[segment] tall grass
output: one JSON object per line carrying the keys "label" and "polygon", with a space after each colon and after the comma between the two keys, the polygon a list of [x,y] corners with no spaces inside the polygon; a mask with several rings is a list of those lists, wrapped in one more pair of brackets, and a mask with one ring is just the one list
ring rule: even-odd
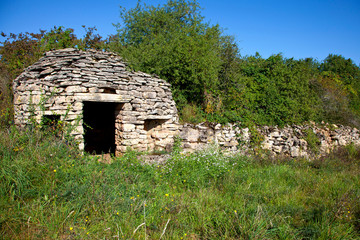
{"label": "tall grass", "polygon": [[54,136],[38,131],[20,131],[12,127],[0,132],[0,235],[4,239],[261,239],[360,239],[360,233],[360,150],[354,146],[349,146],[325,158],[310,162],[303,159],[286,159],[272,160],[253,157],[233,156],[225,156],[214,149],[188,155],[182,155],[176,152],[165,165],[147,165],[138,160],[138,153],[130,151],[120,158],[115,158],[111,164],[100,163],[94,156],[84,155]]}

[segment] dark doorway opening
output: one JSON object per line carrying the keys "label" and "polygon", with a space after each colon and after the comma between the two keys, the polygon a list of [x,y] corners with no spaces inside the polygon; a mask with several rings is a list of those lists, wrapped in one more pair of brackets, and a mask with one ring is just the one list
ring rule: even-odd
{"label": "dark doorway opening", "polygon": [[83,127],[85,132],[84,135],[85,151],[93,154],[97,154],[110,153],[114,154],[116,149],[115,140],[115,113],[116,103],[100,102],[83,102]]}
{"label": "dark doorway opening", "polygon": [[160,119],[146,119],[144,125],[144,130],[149,131],[152,129],[156,128],[156,127],[161,125],[166,122],[166,120]]}

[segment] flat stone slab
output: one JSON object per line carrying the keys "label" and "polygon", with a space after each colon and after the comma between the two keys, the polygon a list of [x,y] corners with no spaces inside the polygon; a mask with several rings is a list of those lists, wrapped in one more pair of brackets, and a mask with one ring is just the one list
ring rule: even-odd
{"label": "flat stone slab", "polygon": [[110,102],[123,103],[130,102],[131,99],[127,97],[125,97],[121,95],[116,94],[100,93],[78,93],[74,96],[79,100],[83,101],[102,102]]}

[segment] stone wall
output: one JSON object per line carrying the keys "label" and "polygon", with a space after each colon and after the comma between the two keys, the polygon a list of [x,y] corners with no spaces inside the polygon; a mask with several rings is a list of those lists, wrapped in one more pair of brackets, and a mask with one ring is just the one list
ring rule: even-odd
{"label": "stone wall", "polygon": [[[329,152],[336,147],[351,144],[360,145],[360,130],[353,128],[326,124],[322,125],[310,124],[302,126],[293,125],[282,128],[265,126],[257,129],[258,135],[263,136],[263,141],[259,144],[261,149],[269,151],[270,154],[275,155],[281,154],[292,157],[310,157],[316,155],[323,155]],[[251,149],[251,131],[247,128],[240,128],[235,124],[228,124],[224,125],[216,124],[207,124],[203,123],[198,125],[184,124],[180,130],[180,137],[182,141],[182,145],[185,152],[191,152],[205,148],[210,144],[217,144],[223,150],[232,153],[238,153],[247,154]],[[315,139],[310,140],[311,134]]]}

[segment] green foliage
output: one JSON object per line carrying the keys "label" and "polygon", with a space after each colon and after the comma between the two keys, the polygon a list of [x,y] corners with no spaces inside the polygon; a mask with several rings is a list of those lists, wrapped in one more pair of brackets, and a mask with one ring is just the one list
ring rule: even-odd
{"label": "green foliage", "polygon": [[321,87],[319,94],[322,98],[326,117],[335,123],[340,123],[350,125],[359,126],[360,122],[360,70],[359,66],[356,66],[351,59],[346,59],[340,55],[334,55],[330,54],[323,62],[320,67],[321,77],[319,83]]}
{"label": "green foliage", "polygon": [[318,153],[320,149],[319,150],[320,145],[320,141],[319,139],[314,132],[313,129],[309,128],[305,131],[305,139],[308,144],[309,148],[315,153]]}
{"label": "green foliage", "polygon": [[359,116],[360,102],[358,91],[360,84],[359,78],[360,70],[350,59],[345,60],[342,56],[330,55],[321,63],[310,58],[298,60],[288,59],[279,54],[263,59],[258,53],[254,56],[240,57],[238,45],[233,37],[222,35],[219,25],[212,26],[204,22],[203,17],[200,12],[200,7],[197,1],[169,0],[165,5],[154,7],[139,3],[135,8],[121,11],[122,24],[117,24],[118,35],[113,37],[109,45],[110,49],[118,52],[130,62],[135,69],[158,75],[171,83],[174,91],[174,98],[180,111],[182,120],[197,123],[202,118],[193,116],[201,115],[208,121],[213,121],[223,123],[241,121],[245,126],[256,125],[271,125],[300,124],[311,120],[319,122],[324,121],[360,126]]}
{"label": "green foliage", "polygon": [[75,35],[73,29],[55,26],[54,28],[49,31],[40,30],[40,33],[25,33],[15,34],[11,33],[7,35],[1,32],[1,36],[4,40],[0,44],[0,114],[2,117],[0,121],[0,127],[10,124],[8,122],[12,120],[13,110],[13,105],[12,82],[24,69],[37,61],[47,51],[65,48],[73,47],[85,50],[90,48],[101,49],[105,48],[105,44],[106,40],[102,40],[102,37],[97,34],[95,34],[96,28],[87,28],[83,26],[86,33],[83,39],[78,39]]}
{"label": "green foliage", "polygon": [[54,26],[54,28],[49,31],[42,30],[38,33],[25,33],[15,34],[11,33],[7,35],[1,32],[1,36],[4,38],[4,42],[0,42],[0,67],[1,73],[5,73],[10,74],[10,79],[14,79],[16,77],[27,67],[35,62],[47,51],[66,48],[75,47],[82,49],[94,48],[99,49],[103,47],[102,37],[95,33],[96,29],[95,27],[86,28],[84,25],[83,27],[86,33],[83,39],[78,39],[74,33],[74,30],[69,28],[66,29],[62,26],[58,27]]}
{"label": "green foliage", "polygon": [[0,208],[0,234],[10,239],[25,238],[57,239],[62,238],[87,239],[108,239],[115,237],[127,239],[256,239],[358,239],[360,235],[359,219],[360,213],[359,149],[354,146],[350,146],[316,162],[310,162],[304,159],[295,159],[282,161],[236,156],[224,156],[214,148],[194,154],[184,155],[173,153],[170,160],[162,165],[145,165],[137,159],[138,153],[131,151],[107,164],[99,162],[97,157],[80,154],[60,139],[40,131],[20,131],[13,127],[0,131]]}
{"label": "green foliage", "polygon": [[360,77],[359,67],[355,65],[353,61],[350,59],[345,59],[343,56],[339,55],[330,54],[323,62],[321,65],[321,71],[327,71],[332,72],[338,75],[343,83],[346,85],[357,85]]}
{"label": "green foliage", "polygon": [[[224,106],[221,110],[221,116],[225,116],[228,121],[241,121],[247,125],[251,122],[262,125],[266,124],[271,125],[300,124],[310,120],[317,121],[324,121],[359,126],[359,115],[356,111],[360,108],[353,107],[360,102],[356,97],[358,96],[355,85],[359,82],[356,76],[360,73],[360,69],[349,60],[337,57],[335,58],[341,63],[332,62],[332,64],[339,65],[344,61],[347,70],[339,70],[340,66],[334,67],[329,67],[329,58],[321,64],[311,59],[297,60],[284,58],[280,55],[275,55],[271,56],[267,59],[263,59],[258,55],[245,57],[238,61],[236,65],[238,69],[238,73],[232,75],[230,87],[224,90],[225,95],[222,95]],[[348,83],[352,79],[352,84],[345,85],[345,77]],[[344,77],[333,71],[342,71]]]}
{"label": "green foliage", "polygon": [[249,124],[250,136],[250,146],[256,151],[258,151],[260,148],[261,144],[264,140],[264,136],[260,133],[255,125],[251,124]]}
{"label": "green foliage", "polygon": [[180,152],[182,151],[181,143],[182,141],[180,137],[179,136],[175,136],[174,138],[174,142],[172,152],[171,152],[173,155],[177,155],[181,153]]}
{"label": "green foliage", "polygon": [[319,109],[319,100],[311,87],[311,82],[314,77],[316,70],[312,60],[301,60],[285,59],[280,55],[273,55],[267,59],[263,59],[258,55],[249,57],[243,58],[239,65],[239,78],[232,80],[234,81],[232,89],[228,93],[226,105],[231,107],[244,117],[243,122],[252,121],[257,124],[282,125],[292,123],[299,123],[316,118]]}
{"label": "green foliage", "polygon": [[0,72],[0,128],[4,127],[9,125],[13,118],[12,94],[11,83],[12,81],[8,73],[4,72]]}
{"label": "green foliage", "polygon": [[[221,60],[219,57],[221,50],[220,44],[223,40],[219,26],[210,26],[204,22],[203,18],[200,13],[200,7],[196,1],[175,0],[171,0],[162,6],[156,7],[138,3],[136,7],[127,11],[123,10],[121,16],[123,23],[116,25],[118,32],[117,37],[110,46],[111,50],[118,52],[130,62],[135,69],[158,75],[167,80],[172,84],[173,88],[180,92],[179,97],[184,96],[187,101],[201,105],[204,101],[205,95],[205,91],[212,91],[216,89],[219,81],[219,71],[221,67]],[[178,100],[178,95],[175,94],[175,99]]]}
{"label": "green foliage", "polygon": [[198,123],[203,122],[204,120],[201,109],[194,104],[187,104],[181,109],[180,114],[181,119],[183,122]]}
{"label": "green foliage", "polygon": [[44,34],[41,39],[40,43],[41,45],[41,52],[46,52],[51,50],[62,49],[71,47],[75,47],[77,44],[77,39],[73,32],[75,31],[72,29],[65,29],[62,26],[58,27],[55,26],[54,28],[49,31],[49,32]]}
{"label": "green foliage", "polygon": [[216,183],[219,180],[223,178],[223,177],[229,169],[228,163],[228,159],[222,154],[218,150],[215,146],[210,146],[207,150],[189,155],[183,155],[181,154],[175,155],[171,158],[163,169],[165,176],[170,179],[174,184],[178,184],[191,189],[198,189],[209,186]]}
{"label": "green foliage", "polygon": [[0,57],[0,69],[2,74],[8,74],[10,79],[12,80],[22,72],[24,68],[28,67],[35,62],[41,57],[42,53],[40,50],[40,40],[44,35],[45,31],[40,31],[40,33],[21,33],[17,35],[12,33],[8,36],[2,31],[1,36],[6,39],[1,43],[0,50],[1,59]]}
{"label": "green foliage", "polygon": [[83,38],[78,40],[78,45],[77,47],[82,50],[93,49],[98,49],[96,50],[105,49],[106,47],[106,41],[108,40],[102,40],[102,36],[99,36],[101,35],[94,33],[98,30],[97,29],[96,27],[86,27],[85,25],[81,26],[84,28],[85,32],[86,32],[84,37]]}

